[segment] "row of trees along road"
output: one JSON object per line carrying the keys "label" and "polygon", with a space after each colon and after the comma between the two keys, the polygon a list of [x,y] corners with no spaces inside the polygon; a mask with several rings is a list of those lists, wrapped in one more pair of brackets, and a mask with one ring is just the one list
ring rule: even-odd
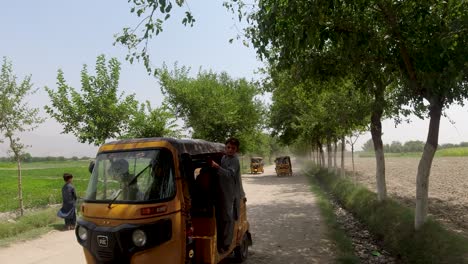
{"label": "row of trees along road", "polygon": [[[63,133],[73,133],[80,142],[99,145],[110,139],[123,138],[162,137],[173,137],[190,136],[211,141],[222,142],[229,136],[236,136],[241,139],[243,152],[258,150],[263,154],[269,154],[269,148],[262,147],[274,141],[262,132],[265,109],[261,102],[256,97],[259,92],[254,84],[244,79],[233,79],[226,73],[218,73],[200,71],[196,77],[189,77],[190,68],[175,66],[172,72],[165,66],[157,72],[164,98],[162,107],[152,108],[149,101],[139,104],[134,95],[118,94],[120,70],[120,64],[114,57],[107,62],[103,54],[97,58],[95,69],[96,75],[90,75],[85,64],[81,72],[81,87],[79,91],[67,84],[63,72],[59,70],[57,76],[57,90],[45,87],[51,100],[51,104],[45,106],[46,112],[64,127]],[[183,135],[182,130],[176,123],[177,118],[181,118],[185,123],[184,130],[191,133]]]}
{"label": "row of trees along road", "polygon": [[[376,159],[376,176],[378,200],[386,200],[385,168],[381,119],[393,118],[398,122],[400,117],[412,113],[420,117],[430,119],[427,138],[417,172],[415,222],[415,228],[419,229],[427,219],[428,203],[428,190],[430,170],[438,144],[440,119],[444,110],[454,103],[462,104],[468,96],[468,64],[466,60],[468,53],[468,2],[452,0],[446,1],[351,0],[339,1],[317,0],[311,1],[269,0],[257,1],[253,4],[238,0],[232,0],[222,3],[240,19],[245,18],[248,25],[245,31],[247,37],[256,49],[260,58],[267,62],[269,78],[266,87],[273,92],[273,99],[271,124],[275,132],[286,142],[301,142],[321,150],[325,142],[329,154],[339,138],[344,142],[344,135],[351,134],[370,126]],[[142,59],[148,71],[152,72],[147,51],[147,41],[162,31],[163,21],[169,18],[173,6],[182,7],[185,0],[149,0],[145,2],[133,0],[131,11],[144,18],[141,22],[146,26],[139,32],[126,27],[115,41],[129,48],[129,60]],[[189,9],[181,22],[193,26],[195,20]],[[356,102],[349,109],[346,105],[351,101]],[[320,163],[325,163],[323,155]],[[295,101],[303,102],[296,106]]]}
{"label": "row of trees along road", "polygon": [[[408,141],[404,143],[398,141],[394,141],[389,144],[384,145],[385,152],[394,153],[401,153],[418,152],[422,152],[424,149],[424,145],[425,145],[423,141],[415,140],[411,140],[413,141]],[[438,149],[457,148],[468,147],[468,142],[461,142],[458,144],[446,143],[438,146]],[[362,145],[362,150],[368,152],[373,151],[374,147],[373,145],[372,138],[366,142]]]}
{"label": "row of trees along road", "polygon": [[[83,66],[81,73],[81,88],[77,89],[66,83],[64,71],[58,69],[56,89],[45,87],[51,102],[45,106],[46,112],[64,127],[62,133],[70,133],[76,136],[79,142],[98,145],[112,139],[151,137],[186,137],[176,123],[176,119],[180,118],[185,122],[186,130],[191,130],[192,137],[219,142],[223,142],[228,136],[236,136],[241,139],[241,152],[254,152],[261,155],[270,156],[279,149],[278,142],[262,131],[265,124],[266,109],[258,98],[259,90],[253,83],[243,79],[233,79],[226,73],[217,74],[210,71],[200,71],[196,77],[189,77],[189,68],[183,67],[169,71],[166,66],[160,70],[158,76],[165,98],[162,106],[153,108],[150,102],[138,103],[134,94],[128,95],[119,92],[120,64],[114,57],[107,62],[104,54],[96,58],[95,75],[89,74],[87,65]],[[21,159],[27,156],[17,134],[37,127],[44,119],[38,116],[39,109],[27,107],[26,98],[36,91],[32,89],[31,76],[26,77],[18,86],[12,68],[12,64],[4,58],[0,80],[0,96],[2,110],[0,118],[0,130],[9,141],[14,158],[18,165],[18,188],[21,215],[23,215],[21,176]]]}
{"label": "row of trees along road", "polygon": [[[316,95],[311,103],[321,105],[326,102],[316,97],[332,94],[337,100],[338,108],[346,108],[346,103],[339,99],[344,93],[349,101],[366,96],[370,105],[357,104],[353,106],[366,112],[371,131],[377,163],[377,192],[380,200],[386,200],[385,171],[381,121],[385,117],[397,117],[411,112],[421,117],[428,115],[430,121],[427,139],[417,173],[415,228],[419,229],[426,220],[428,208],[428,189],[431,164],[437,147],[440,119],[444,109],[455,103],[461,104],[468,96],[468,64],[466,60],[468,53],[468,1],[395,1],[391,0],[373,1],[285,1],[265,0],[259,2],[258,7],[247,14],[250,25],[246,31],[259,55],[268,62],[275,91],[292,95],[295,89],[302,89]],[[305,140],[318,138],[329,143],[341,136],[343,127],[346,133],[359,128],[360,123],[352,121],[345,123],[328,115],[335,115],[331,110],[324,116],[317,116],[316,112],[310,112],[303,115],[294,115],[298,119],[311,119],[298,121],[307,128],[302,132]],[[291,80],[289,87],[279,87],[282,77]],[[329,102],[323,109],[332,110]],[[350,85],[343,85],[343,80],[349,81]],[[334,119],[337,124],[329,123],[329,119]],[[403,106],[410,111],[402,111]],[[291,124],[293,129],[298,126]]]}

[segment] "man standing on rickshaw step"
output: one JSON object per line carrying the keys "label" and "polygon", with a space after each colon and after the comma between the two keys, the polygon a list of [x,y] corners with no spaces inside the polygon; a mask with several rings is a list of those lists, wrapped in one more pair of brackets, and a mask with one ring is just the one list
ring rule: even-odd
{"label": "man standing on rickshaw step", "polygon": [[218,190],[216,202],[218,241],[218,251],[222,253],[228,250],[233,238],[233,230],[235,221],[238,220],[240,212],[240,201],[245,199],[245,193],[243,189],[240,168],[240,163],[236,154],[240,145],[239,140],[231,137],[225,143],[225,154],[222,158],[220,164],[218,164],[211,160],[211,166],[216,169],[218,177]]}

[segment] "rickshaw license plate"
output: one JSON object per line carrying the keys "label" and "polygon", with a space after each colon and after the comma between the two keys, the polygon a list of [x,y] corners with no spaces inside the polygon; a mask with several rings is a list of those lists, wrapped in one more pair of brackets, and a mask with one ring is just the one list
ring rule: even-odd
{"label": "rickshaw license plate", "polygon": [[101,247],[108,247],[108,238],[107,236],[99,235],[97,236],[98,244]]}

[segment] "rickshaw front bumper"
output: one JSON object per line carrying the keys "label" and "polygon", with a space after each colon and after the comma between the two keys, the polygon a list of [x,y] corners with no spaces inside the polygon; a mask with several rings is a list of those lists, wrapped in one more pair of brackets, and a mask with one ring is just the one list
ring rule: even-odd
{"label": "rickshaw front bumper", "polygon": [[97,226],[93,223],[79,219],[75,231],[77,240],[95,259],[97,263],[129,263],[133,255],[137,252],[151,248],[170,240],[172,236],[172,221],[168,219],[159,220],[153,223],[141,225],[129,224],[125,224],[114,227],[107,227]]}

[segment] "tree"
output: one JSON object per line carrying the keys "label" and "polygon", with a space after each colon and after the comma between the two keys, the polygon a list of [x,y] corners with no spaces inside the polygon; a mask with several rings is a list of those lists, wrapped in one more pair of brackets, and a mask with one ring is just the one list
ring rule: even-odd
{"label": "tree", "polygon": [[[384,180],[383,145],[381,139],[381,119],[387,106],[392,110],[398,109],[401,104],[409,104],[417,115],[422,116],[427,113],[430,118],[429,130],[422,158],[418,167],[415,224],[418,230],[427,218],[428,182],[432,161],[437,148],[440,119],[443,109],[454,103],[462,103],[468,96],[468,65],[465,58],[468,53],[467,21],[468,5],[467,1],[399,1],[395,0],[373,1],[281,1],[267,0],[259,2],[259,9],[248,18],[254,22],[248,32],[260,56],[274,62],[281,67],[293,68],[297,75],[329,75],[336,76],[343,72],[351,72],[365,84],[366,89],[374,95],[374,103],[371,121],[371,131],[376,154],[378,193],[380,199]],[[386,99],[391,94],[392,100]],[[388,91],[390,85],[392,90]]]}
{"label": "tree", "polygon": [[[351,147],[352,166],[353,170],[353,176],[355,176],[356,175],[354,157],[354,146],[356,142],[362,134],[362,131],[353,131],[349,136],[349,140],[346,140],[346,141]],[[365,143],[363,147],[364,151],[372,151],[374,148],[372,138]]]}
{"label": "tree", "polygon": [[428,191],[430,171],[433,159],[438,146],[440,120],[444,109],[455,103],[462,104],[464,99],[468,98],[468,66],[466,59],[468,52],[468,23],[468,1],[391,1],[379,1],[375,6],[367,8],[369,13],[373,13],[380,22],[381,28],[385,35],[389,52],[394,59],[393,64],[398,66],[401,72],[402,91],[400,94],[403,100],[411,103],[416,113],[420,116],[427,113],[430,119],[427,137],[422,156],[419,163],[416,179],[416,195],[415,228],[420,229],[427,219],[428,207]]}
{"label": "tree", "polygon": [[392,141],[392,142],[389,147],[388,152],[393,153],[402,153],[404,149],[402,143],[398,141]]}
{"label": "tree", "polygon": [[21,161],[28,153],[24,152],[26,146],[21,143],[21,138],[17,135],[25,131],[31,131],[44,121],[39,115],[39,108],[30,108],[26,100],[28,96],[36,92],[33,88],[31,81],[31,76],[26,77],[18,85],[17,78],[13,72],[12,63],[5,58],[3,60],[0,76],[0,105],[1,109],[0,118],[0,131],[9,142],[11,152],[17,164],[18,182],[18,188],[19,206],[21,217],[24,211],[23,201],[22,184]]}
{"label": "tree", "polygon": [[[128,0],[131,5],[130,12],[135,14],[142,20],[133,28],[127,27],[123,28],[122,33],[115,36],[115,44],[121,44],[129,50],[126,58],[131,64],[135,59],[138,61],[142,60],[145,67],[150,74],[157,75],[157,69],[152,69],[148,46],[149,40],[158,35],[163,31],[163,23],[170,18],[170,14],[174,7],[181,7],[188,1],[184,0],[148,0],[144,1],[136,0]],[[195,19],[189,9],[187,9],[181,23],[186,26],[188,25],[193,26]]]}
{"label": "tree", "polygon": [[134,138],[157,137],[170,137],[181,138],[181,131],[177,127],[175,116],[165,105],[153,109],[149,101],[145,101],[147,102],[141,104],[139,109],[134,115],[130,121],[128,125],[128,130],[125,135],[122,136],[122,138]]}
{"label": "tree", "polygon": [[374,148],[372,139],[370,139],[364,143],[362,147],[362,150],[366,152],[369,152],[373,150]]}
{"label": "tree", "polygon": [[186,67],[178,68],[176,65],[174,71],[169,71],[165,65],[158,75],[162,91],[166,98],[165,98],[178,117],[183,119],[187,128],[193,129],[192,137],[218,142],[224,142],[227,137],[232,136],[237,136],[241,141],[241,152],[249,151],[249,142],[255,141],[256,137],[263,126],[261,121],[264,114],[264,110],[261,101],[255,99],[259,92],[255,85],[243,79],[233,79],[226,73],[217,74],[210,71],[200,71],[196,77],[190,77],[189,74],[190,69]]}
{"label": "tree", "polygon": [[20,158],[23,162],[32,162],[33,160],[33,158],[30,153],[24,152]]}
{"label": "tree", "polygon": [[414,141],[408,141],[404,143],[403,147],[405,152],[422,152],[424,149],[424,142],[422,141],[416,140],[412,140]]}
{"label": "tree", "polygon": [[57,92],[45,86],[45,88],[52,102],[50,106],[45,106],[46,112],[52,116],[58,122],[64,126],[63,133],[71,133],[75,135],[79,142],[99,145],[111,138],[118,138],[125,134],[129,122],[136,111],[138,104],[133,95],[125,96],[123,92],[119,95],[117,95],[120,73],[120,63],[114,58],[110,59],[107,65],[104,55],[97,56],[95,71],[97,76],[91,76],[88,72],[87,65],[84,65],[81,74],[81,93],[67,84],[62,70],[58,70],[57,81]]}
{"label": "tree", "polygon": [[[397,74],[397,66],[385,63],[389,55],[382,44],[381,33],[379,27],[371,16],[361,12],[361,3],[318,1],[311,2],[303,1],[281,1],[267,0],[259,2],[259,7],[248,18],[251,22],[251,26],[247,30],[247,34],[256,48],[259,55],[277,68],[290,70],[291,75],[306,82],[311,79],[317,81],[326,81],[343,78],[351,79],[356,84],[347,88],[371,96],[370,117],[370,128],[375,149],[377,168],[376,173],[378,200],[386,200],[385,167],[383,148],[381,119],[386,116],[391,116],[400,108],[392,105],[394,95],[395,80],[391,78]],[[334,89],[334,86],[329,86],[324,89]]]}

